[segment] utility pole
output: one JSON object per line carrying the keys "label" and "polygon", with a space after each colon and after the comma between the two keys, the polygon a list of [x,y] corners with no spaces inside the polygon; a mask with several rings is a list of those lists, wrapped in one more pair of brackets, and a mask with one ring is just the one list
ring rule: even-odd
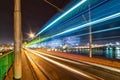
{"label": "utility pole", "polygon": [[[89,30],[89,57],[92,57],[92,28],[90,23]],[[89,7],[89,22],[91,22],[91,15],[90,8],[90,4],[88,5]]]}
{"label": "utility pole", "polygon": [[21,7],[20,3],[21,5],[21,0],[14,0],[14,49],[15,53],[14,66],[14,80],[21,80],[22,74],[21,58]]}

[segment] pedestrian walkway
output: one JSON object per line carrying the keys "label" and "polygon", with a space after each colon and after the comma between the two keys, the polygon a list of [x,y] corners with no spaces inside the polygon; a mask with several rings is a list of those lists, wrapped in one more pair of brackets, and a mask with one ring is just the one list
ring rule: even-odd
{"label": "pedestrian walkway", "polygon": [[8,72],[6,78],[5,76],[5,80],[13,80],[13,67],[12,65]]}
{"label": "pedestrian walkway", "polygon": [[[26,52],[25,50],[22,50],[22,76],[21,80],[47,80],[46,76],[45,76],[34,62],[29,59],[29,56],[25,55],[28,54],[31,54],[27,52],[27,53]],[[14,72],[13,73],[14,70],[13,65],[8,72],[6,78],[5,76],[5,80],[13,80],[13,76]]]}
{"label": "pedestrian walkway", "polygon": [[[20,80],[35,80],[34,77],[33,73],[30,67],[27,59],[25,55],[25,54],[22,53],[22,79]],[[5,80],[13,80],[13,68],[14,70],[13,65],[8,72],[6,78],[5,76]]]}

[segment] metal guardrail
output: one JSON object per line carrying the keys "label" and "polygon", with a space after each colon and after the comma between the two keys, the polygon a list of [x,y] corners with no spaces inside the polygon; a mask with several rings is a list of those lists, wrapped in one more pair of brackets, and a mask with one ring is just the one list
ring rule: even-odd
{"label": "metal guardrail", "polygon": [[6,74],[8,71],[10,67],[13,63],[14,57],[13,51],[11,52],[10,52],[2,56],[0,56],[0,80],[3,80],[6,75]]}

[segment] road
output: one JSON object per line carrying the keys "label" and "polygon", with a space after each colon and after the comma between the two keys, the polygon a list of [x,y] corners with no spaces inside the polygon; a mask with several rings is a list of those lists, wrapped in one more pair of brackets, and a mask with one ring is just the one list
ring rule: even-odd
{"label": "road", "polygon": [[77,61],[61,57],[51,55],[46,53],[40,52],[34,50],[28,49],[24,49],[24,55],[26,55],[28,61],[31,65],[34,71],[36,80],[120,80],[120,73],[118,72],[113,71],[99,67],[95,66],[85,63],[81,62],[82,61]]}

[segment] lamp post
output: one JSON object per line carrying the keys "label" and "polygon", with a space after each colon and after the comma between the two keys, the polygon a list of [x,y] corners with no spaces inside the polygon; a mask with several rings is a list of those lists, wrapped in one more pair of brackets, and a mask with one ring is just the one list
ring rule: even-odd
{"label": "lamp post", "polygon": [[21,58],[21,7],[20,9],[21,5],[20,7],[21,0],[14,0],[14,48],[15,54],[14,67],[14,79],[17,80],[21,80],[22,74]]}
{"label": "lamp post", "polygon": [[[92,28],[90,23],[89,30],[89,57],[92,57]],[[89,7],[89,22],[91,22],[91,15],[90,8],[90,4],[88,5]]]}

